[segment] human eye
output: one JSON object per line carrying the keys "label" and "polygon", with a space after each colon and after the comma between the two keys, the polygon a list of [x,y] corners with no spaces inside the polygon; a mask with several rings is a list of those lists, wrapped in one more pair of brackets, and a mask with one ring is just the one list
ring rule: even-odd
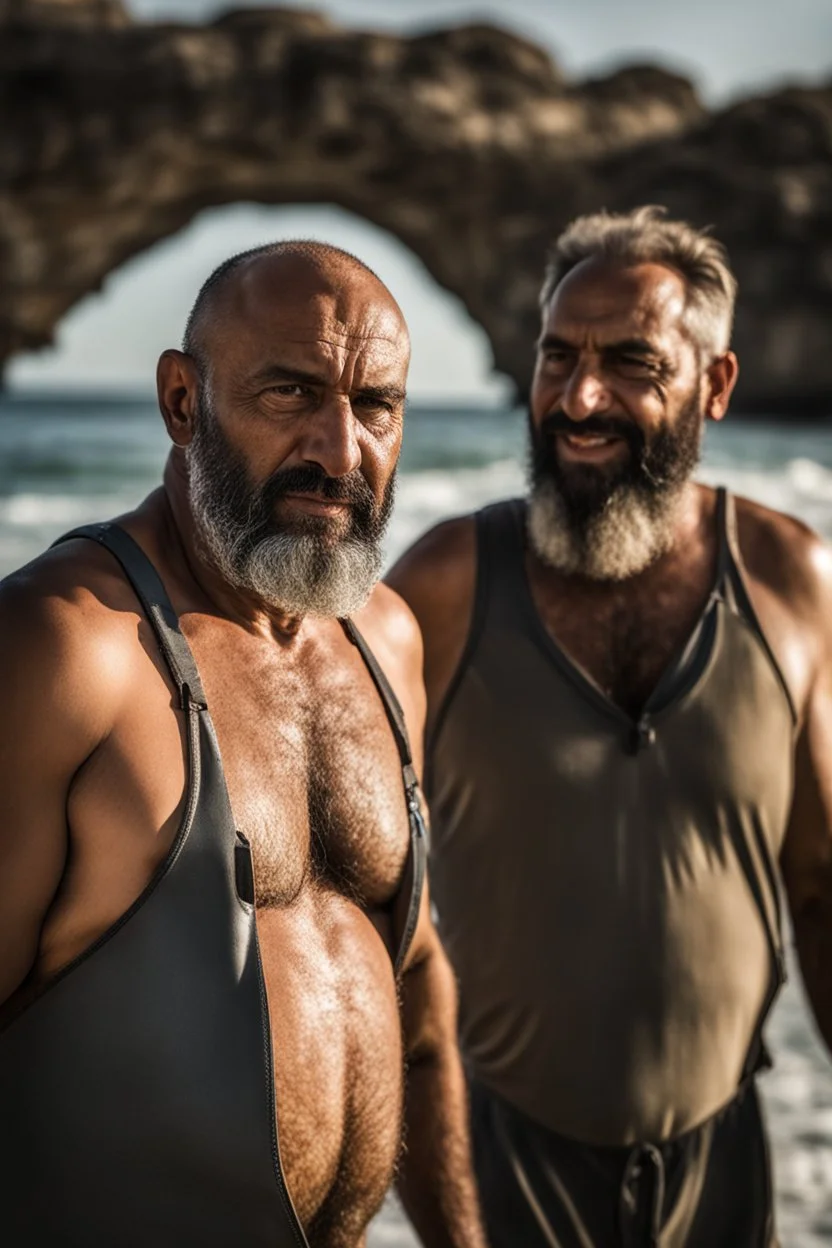
{"label": "human eye", "polygon": [[652,376],[656,371],[656,363],[648,357],[642,355],[627,353],[623,353],[616,357],[616,366],[619,372],[626,377],[632,377],[636,378]]}
{"label": "human eye", "polygon": [[353,410],[365,421],[384,421],[394,414],[394,405],[391,401],[380,396],[369,393],[355,395],[352,401]]}
{"label": "human eye", "polygon": [[551,344],[541,347],[541,355],[544,365],[552,371],[563,371],[569,368],[572,364],[574,353],[565,346]]}
{"label": "human eye", "polygon": [[291,415],[300,413],[306,410],[315,403],[315,392],[313,388],[306,384],[299,382],[286,381],[272,383],[262,391],[260,400],[262,408],[267,414],[276,415]]}
{"label": "human eye", "polygon": [[299,398],[307,396],[310,393],[309,388],[299,383],[281,383],[270,387],[268,392],[279,398]]}

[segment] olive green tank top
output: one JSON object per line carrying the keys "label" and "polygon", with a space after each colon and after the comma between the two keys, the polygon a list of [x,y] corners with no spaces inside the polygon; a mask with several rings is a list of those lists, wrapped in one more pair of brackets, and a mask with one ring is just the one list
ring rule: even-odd
{"label": "olive green tank top", "polygon": [[635,721],[603,694],[549,635],[537,613],[525,572],[525,510],[522,501],[499,503],[477,515],[478,577],[472,624],[464,654],[428,745],[428,787],[432,816],[432,888],[444,941],[459,980],[461,1044],[473,1075],[524,1113],[555,1131],[591,1143],[616,1145],[668,1138],[696,1125],[733,1097],[739,1085],[765,1063],[761,1028],[783,978],[777,862],[791,804],[795,716],[787,688],[753,611],[740,567],[732,499],[718,492],[719,555],[715,586],[693,635]]}

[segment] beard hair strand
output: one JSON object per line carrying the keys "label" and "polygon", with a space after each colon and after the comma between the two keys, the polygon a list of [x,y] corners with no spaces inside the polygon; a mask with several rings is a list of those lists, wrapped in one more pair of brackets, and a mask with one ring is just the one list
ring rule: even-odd
{"label": "beard hair strand", "polygon": [[[311,523],[305,532],[280,532],[263,518],[263,489],[252,488],[245,466],[222,435],[207,395],[202,395],[195,436],[187,451],[190,502],[197,538],[205,554],[227,585],[252,595],[266,605],[300,617],[346,618],[364,607],[381,575],[383,560],[381,543],[393,499],[396,474],[392,477],[382,505],[361,532],[353,532],[338,540],[327,536],[322,527]],[[353,529],[358,524],[353,513]]]}
{"label": "beard hair strand", "polygon": [[672,546],[672,523],[680,490],[665,498],[661,508],[649,508],[644,500],[635,499],[623,492],[614,495],[603,509],[588,518],[580,528],[575,528],[565,500],[553,480],[544,480],[535,484],[529,499],[527,525],[532,547],[542,562],[565,574],[580,576],[596,581],[622,581],[638,575]]}
{"label": "beard hair strand", "polygon": [[530,424],[530,453],[527,531],[532,548],[543,563],[560,572],[596,581],[622,582],[643,572],[673,546],[675,523],[683,493],[699,461],[702,423],[697,397],[691,396],[671,429],[666,427],[654,436],[651,447],[635,436],[627,438],[631,458],[607,483],[599,471],[577,467],[571,474],[563,469],[553,445],[547,447],[545,427],[535,433]]}

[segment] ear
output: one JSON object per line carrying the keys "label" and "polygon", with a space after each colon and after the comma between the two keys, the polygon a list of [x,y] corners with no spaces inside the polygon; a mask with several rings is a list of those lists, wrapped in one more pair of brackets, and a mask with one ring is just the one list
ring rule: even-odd
{"label": "ear", "polygon": [[160,357],[157,367],[157,392],[159,407],[169,435],[175,445],[183,448],[190,444],[193,436],[195,415],[199,394],[199,378],[196,366],[192,357],[178,350],[168,349]]}
{"label": "ear", "polygon": [[729,351],[715,358],[706,371],[705,378],[706,393],[705,398],[705,414],[707,419],[718,421],[725,416],[738,376],[739,368],[737,357],[733,352]]}

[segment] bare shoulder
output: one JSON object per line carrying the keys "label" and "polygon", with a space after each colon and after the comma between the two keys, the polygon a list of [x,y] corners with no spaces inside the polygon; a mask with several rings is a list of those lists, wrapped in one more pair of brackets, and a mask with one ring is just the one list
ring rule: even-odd
{"label": "bare shoulder", "polygon": [[386,585],[379,584],[374,590],[369,602],[355,617],[355,623],[368,643],[386,676],[403,710],[418,770],[421,768],[421,742],[426,711],[426,702],[423,677],[423,654],[420,628],[413,613],[401,597]]}
{"label": "bare shoulder", "polygon": [[434,565],[438,562],[445,564],[454,564],[473,555],[475,547],[475,526],[476,518],[472,513],[444,520],[425,532],[401,557],[395,566],[396,569],[401,568],[418,567],[424,564]]}
{"label": "bare shoulder", "polygon": [[410,605],[424,628],[438,615],[460,612],[473,597],[476,578],[476,528],[474,515],[466,515],[445,521],[426,532],[398,561],[385,579]]}
{"label": "bare shoulder", "polygon": [[744,564],[751,579],[781,601],[785,607],[795,615],[808,620],[816,619],[822,611],[828,622],[832,598],[832,548],[813,530],[798,519],[743,498],[736,499],[739,543]]}
{"label": "bare shoulder", "polygon": [[355,617],[355,623],[366,637],[383,666],[387,666],[383,660],[383,655],[397,667],[421,673],[422,653],[422,638],[418,622],[413,612],[400,594],[382,582],[375,587],[368,603]]}
{"label": "bare shoulder", "polygon": [[122,609],[130,604],[132,597],[126,582],[113,558],[92,542],[77,540],[49,550],[0,582],[0,616],[6,625],[14,625],[33,612],[44,621],[51,620],[55,624],[60,620],[68,627],[83,622],[90,624],[108,619],[114,610]]}
{"label": "bare shoulder", "polygon": [[0,666],[6,682],[25,679],[30,685],[33,698],[37,689],[43,706],[65,704],[65,709],[89,710],[95,705],[102,709],[123,691],[136,651],[136,601],[112,558],[91,543],[79,541],[49,551],[0,583]]}
{"label": "bare shoulder", "polygon": [[429,706],[428,721],[432,724],[463,654],[471,623],[476,589],[477,569],[476,521],[474,515],[464,515],[447,521],[430,530],[403,555],[387,577],[388,583],[405,599],[417,618],[423,637],[425,650],[424,671]]}

